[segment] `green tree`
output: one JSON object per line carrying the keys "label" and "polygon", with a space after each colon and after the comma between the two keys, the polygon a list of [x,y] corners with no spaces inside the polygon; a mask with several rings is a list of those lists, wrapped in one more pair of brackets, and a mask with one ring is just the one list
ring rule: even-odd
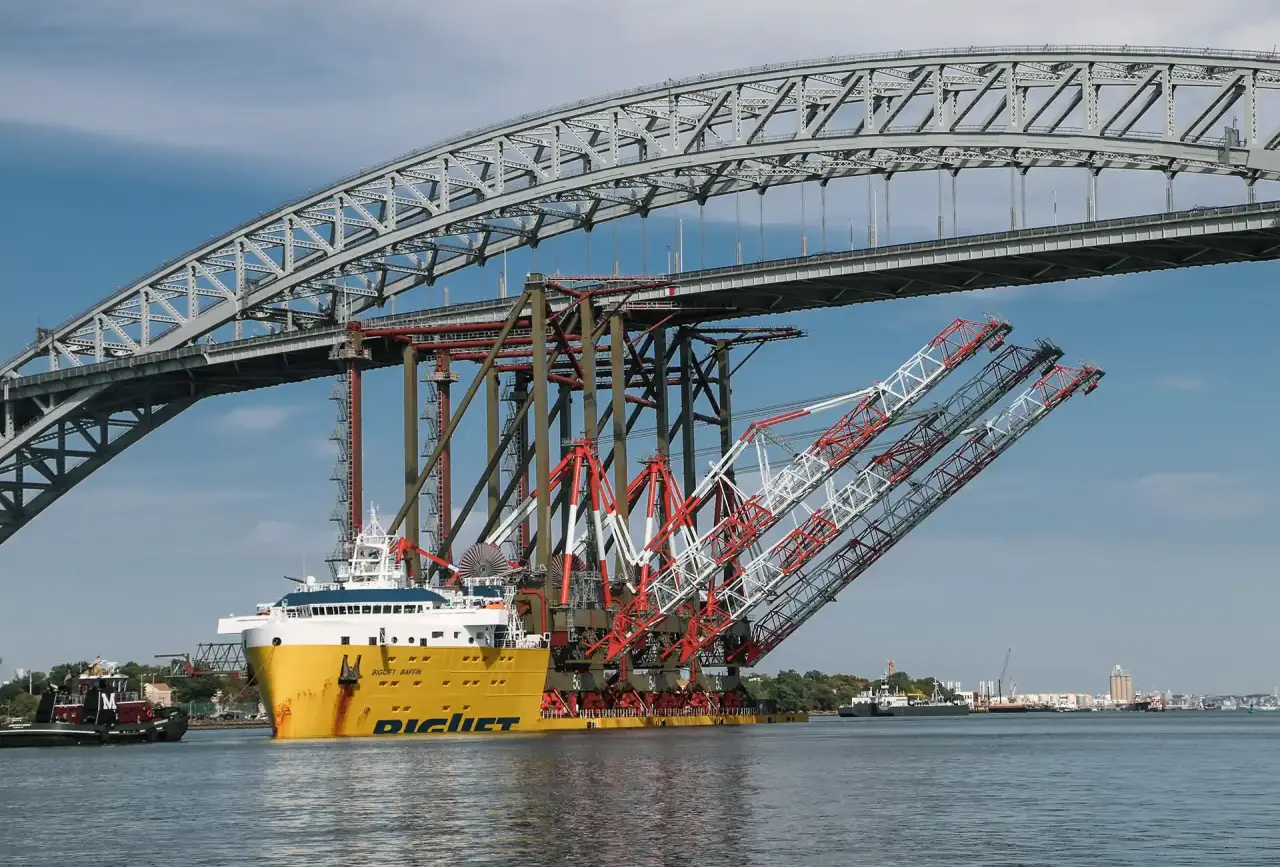
{"label": "green tree", "polygon": [[205,703],[211,701],[214,695],[218,693],[221,688],[221,683],[217,677],[207,674],[203,674],[192,677],[174,679],[172,686],[172,694],[174,702],[181,705],[192,703]]}
{"label": "green tree", "polygon": [[30,721],[34,719],[39,702],[39,698],[24,691],[20,691],[4,701],[0,701],[0,717],[6,718],[16,718]]}
{"label": "green tree", "polygon": [[0,686],[0,706],[5,705],[17,696],[28,693],[28,682],[24,679],[20,681],[16,680],[8,682]]}
{"label": "green tree", "polygon": [[[869,688],[879,688],[884,679],[874,681],[852,674],[828,674],[815,670],[807,671],[802,675],[793,670],[784,670],[773,676],[765,674],[752,674],[743,682],[749,695],[756,700],[772,700],[777,702],[779,712],[805,711],[833,711]],[[895,672],[889,679],[889,686],[905,693],[920,693],[927,697],[932,695],[935,681],[932,677],[914,680],[905,672]],[[950,690],[939,689],[944,698],[951,698],[955,695]]]}

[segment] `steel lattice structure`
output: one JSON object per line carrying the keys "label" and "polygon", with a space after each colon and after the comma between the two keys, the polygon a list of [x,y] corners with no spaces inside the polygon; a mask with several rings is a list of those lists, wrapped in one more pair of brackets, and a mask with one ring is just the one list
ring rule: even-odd
{"label": "steel lattice structure", "polygon": [[[163,266],[51,330],[0,367],[0,539],[125,447],[203,396],[237,388],[225,384],[183,395],[136,388],[124,399],[104,381],[28,398],[10,399],[7,388],[32,374],[201,347],[232,345],[244,338],[324,329],[413,288],[519,247],[660,208],[792,184],[924,170],[958,171],[986,167],[1078,167],[1096,173],[1111,168],[1237,176],[1247,183],[1280,178],[1280,117],[1272,116],[1280,83],[1280,59],[1273,54],[1192,49],[1038,46],[895,53],[756,67],[606,95],[464,134],[360,173],[265,215]],[[1229,112],[1241,125],[1218,134]]]}
{"label": "steel lattice structure", "polygon": [[962,440],[952,453],[921,479],[915,480],[881,505],[880,510],[859,517],[848,541],[824,560],[801,572],[780,595],[780,599],[751,629],[750,639],[726,654],[730,662],[757,663],[881,557],[901,539],[1057,407],[1077,393],[1091,394],[1105,374],[1102,369],[1088,365],[1077,368],[1056,364],[1000,413],[978,426]]}
{"label": "steel lattice structure", "polygon": [[[618,658],[656,623],[707,585],[710,576],[761,540],[770,529],[874,441],[876,437],[981,348],[1002,341],[1012,326],[994,319],[978,322],[957,319],[890,375],[864,391],[850,393],[856,404],[750,497],[745,497],[701,537],[688,539],[678,554],[664,562],[651,574],[645,569],[638,594],[619,610],[608,638],[600,642],[608,662]],[[645,561],[661,553],[677,529],[684,529],[684,513],[695,510],[732,470],[736,458],[770,426],[806,416],[820,407],[810,407],[752,424],[733,447],[708,473],[682,506],[649,543],[645,551]]]}
{"label": "steel lattice structure", "polygon": [[829,493],[826,503],[797,523],[796,527],[747,564],[738,568],[729,580],[713,588],[700,610],[692,619],[679,655],[685,664],[733,624],[741,620],[814,559],[848,527],[922,467],[1001,398],[1038,369],[1056,364],[1063,354],[1056,346],[1043,342],[1032,348],[1008,345],[979,372],[895,442],[863,465],[844,488]]}

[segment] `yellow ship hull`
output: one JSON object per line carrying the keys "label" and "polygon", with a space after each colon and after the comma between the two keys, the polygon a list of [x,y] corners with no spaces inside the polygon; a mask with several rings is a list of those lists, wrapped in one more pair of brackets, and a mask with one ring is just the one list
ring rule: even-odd
{"label": "yellow ship hull", "polygon": [[[543,718],[540,713],[549,660],[549,650],[463,647],[426,648],[332,645],[249,646],[245,652],[271,716],[275,737],[283,739],[485,733],[528,733],[580,730],[698,726],[807,721],[806,714],[565,717]],[[360,679],[354,684],[338,683],[344,655],[351,666],[359,660]]]}

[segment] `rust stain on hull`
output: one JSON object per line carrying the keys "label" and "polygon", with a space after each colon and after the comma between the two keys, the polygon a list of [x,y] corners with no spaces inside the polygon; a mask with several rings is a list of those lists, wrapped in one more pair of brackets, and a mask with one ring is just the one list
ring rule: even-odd
{"label": "rust stain on hull", "polygon": [[354,686],[344,686],[339,688],[341,689],[335,714],[334,723],[332,732],[335,737],[340,737],[344,735],[343,731],[346,722],[346,718],[354,692]]}

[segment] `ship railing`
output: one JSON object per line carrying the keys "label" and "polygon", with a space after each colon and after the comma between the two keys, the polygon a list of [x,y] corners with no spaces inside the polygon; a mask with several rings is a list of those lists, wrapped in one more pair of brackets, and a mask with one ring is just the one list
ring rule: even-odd
{"label": "ship railing", "polygon": [[[80,694],[72,694],[60,693],[57,698],[56,704],[59,706],[82,706],[84,701],[84,696]],[[117,702],[134,702],[143,700],[141,696],[138,692],[129,691],[131,692],[118,692],[114,694]]]}

